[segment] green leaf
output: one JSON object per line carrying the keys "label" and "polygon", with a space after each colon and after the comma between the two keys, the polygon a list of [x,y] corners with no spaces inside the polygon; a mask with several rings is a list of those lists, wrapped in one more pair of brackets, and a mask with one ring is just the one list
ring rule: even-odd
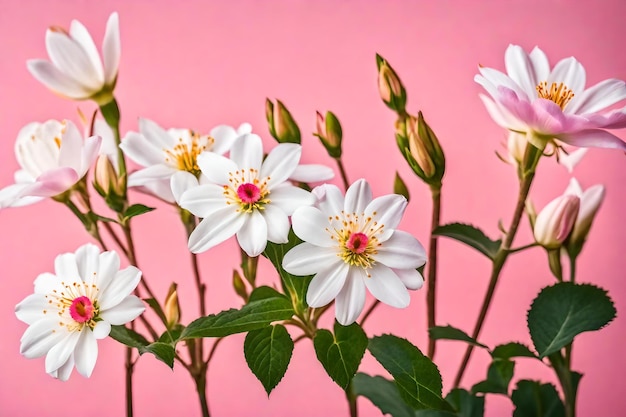
{"label": "green leaf", "polygon": [[416,347],[406,340],[392,335],[382,335],[370,339],[368,349],[375,358],[393,377],[399,389],[400,394],[406,403],[415,409],[421,409],[428,408],[444,410],[451,410],[450,406],[442,397],[442,380],[437,366]]}
{"label": "green leaf", "polygon": [[477,250],[492,260],[494,260],[496,254],[500,248],[501,244],[501,240],[494,241],[487,237],[483,231],[471,225],[459,223],[452,223],[440,226],[433,231],[433,235],[440,236],[445,236],[457,240],[470,246]]}
{"label": "green leaf", "polygon": [[380,376],[372,376],[362,373],[357,373],[354,377],[352,383],[355,396],[362,396],[369,399],[384,414],[388,414],[394,417],[415,417],[413,409],[406,404],[402,399],[395,383]]}
{"label": "green leaf", "polygon": [[125,219],[129,219],[136,216],[144,214],[151,211],[155,210],[155,208],[150,207],[140,204],[135,204],[128,207],[128,209],[124,212],[123,216]]}
{"label": "green leaf", "polygon": [[173,329],[164,331],[160,337],[159,336],[158,342],[169,343],[174,343],[180,339],[181,334],[184,329],[184,326],[180,325],[176,325]]}
{"label": "green leaf", "polygon": [[354,323],[348,326],[343,326],[335,321],[334,330],[334,334],[325,329],[321,329],[316,332],[313,340],[317,358],[320,361],[327,373],[341,388],[346,389],[357,371],[368,345],[368,340],[366,334],[358,324]]}
{"label": "green leaf", "polygon": [[543,289],[533,302],[528,314],[527,322],[532,340],[537,351],[542,358],[561,349],[572,341],[576,335],[588,331],[599,330],[615,318],[616,311],[612,301],[605,290],[590,284],[576,284],[569,282],[563,282]]}
{"label": "green leaf", "polygon": [[248,366],[252,372],[264,386],[268,396],[284,376],[290,361],[294,347],[294,344],[289,334],[283,325],[278,324],[273,326],[268,326],[262,329],[254,330],[250,331],[245,338],[244,347],[244,353]]}
{"label": "green leaf", "polygon": [[292,301],[293,307],[297,314],[304,312],[308,306],[306,302],[306,293],[312,276],[296,276],[288,273],[282,267],[282,262],[285,255],[290,249],[303,242],[302,240],[298,238],[292,230],[290,230],[287,243],[283,244],[277,244],[269,241],[263,255],[270,260],[279,274],[283,288],[285,293],[289,295]]}
{"label": "green leaf", "polygon": [[162,322],[163,324],[167,323],[167,320],[161,306],[157,300],[153,298],[146,298],[148,299],[143,299],[154,311]]}
{"label": "green leaf", "polygon": [[250,295],[248,301],[250,302],[257,301],[265,299],[274,298],[284,298],[284,295],[279,292],[273,288],[268,286],[261,286],[254,289]]}
{"label": "green leaf", "polygon": [[515,408],[513,413],[513,417],[565,417],[565,408],[555,388],[552,384],[543,384],[537,381],[525,380],[521,380],[517,382],[517,387],[513,392],[511,398]]}
{"label": "green leaf", "polygon": [[415,413],[415,417],[456,417],[459,415],[457,414],[449,411],[439,410],[425,409],[427,410],[416,410]]}
{"label": "green leaf", "polygon": [[232,309],[223,311],[217,314],[206,316],[195,320],[186,327],[181,335],[181,339],[185,339],[207,337],[221,337],[229,335],[263,328],[275,321],[286,320],[292,317],[294,313],[293,309],[289,300],[283,296],[262,299],[250,302],[242,307],[240,310]]}
{"label": "green leaf", "polygon": [[175,355],[175,347],[168,343],[159,342],[155,342],[146,346],[139,348],[139,354],[149,353],[153,354],[156,358],[163,362],[171,368],[173,368]]}
{"label": "green leaf", "polygon": [[528,357],[532,358],[539,359],[536,354],[531,351],[527,346],[521,343],[515,342],[511,342],[503,345],[499,345],[495,347],[491,354],[494,359],[502,359],[506,360],[515,357]]}
{"label": "green leaf", "polygon": [[492,393],[508,395],[508,386],[513,376],[515,363],[513,361],[496,359],[491,364],[488,369],[487,375],[487,379],[476,384],[472,388],[472,393]]}
{"label": "green leaf", "polygon": [[484,417],[484,410],[485,400],[484,396],[477,396],[463,389],[455,388],[445,398],[457,411],[457,416],[462,417]]}
{"label": "green leaf", "polygon": [[432,339],[438,340],[442,339],[449,340],[454,340],[463,341],[476,346],[484,348],[488,350],[488,347],[485,345],[480,343],[473,338],[468,335],[463,331],[457,328],[447,325],[449,326],[438,326],[429,328],[429,334]]}
{"label": "green leaf", "polygon": [[138,333],[122,325],[113,325],[110,332],[109,336],[115,340],[127,346],[137,348],[142,348],[150,344],[150,343],[145,337]]}

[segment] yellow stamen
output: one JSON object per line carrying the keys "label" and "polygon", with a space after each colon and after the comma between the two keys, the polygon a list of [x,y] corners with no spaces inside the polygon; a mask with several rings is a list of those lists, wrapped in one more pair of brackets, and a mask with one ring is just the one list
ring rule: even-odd
{"label": "yellow stamen", "polygon": [[171,149],[164,149],[166,156],[165,161],[179,170],[189,172],[198,178],[201,173],[200,169],[197,163],[197,156],[204,151],[211,147],[214,142],[213,137],[208,137],[208,143],[203,145],[200,144],[201,137],[195,132],[189,131],[191,138],[191,143],[185,142],[182,137],[178,139],[178,143]]}
{"label": "yellow stamen", "polygon": [[552,83],[548,89],[547,81],[542,81],[536,87],[537,92],[539,98],[543,98],[552,101],[558,105],[563,110],[567,104],[575,95],[572,90],[568,88],[562,83]]}

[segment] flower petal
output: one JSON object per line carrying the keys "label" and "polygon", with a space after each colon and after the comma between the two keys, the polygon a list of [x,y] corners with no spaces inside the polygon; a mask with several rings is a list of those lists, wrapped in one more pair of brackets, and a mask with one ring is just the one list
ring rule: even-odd
{"label": "flower petal", "polygon": [[331,239],[331,235],[326,230],[330,223],[328,218],[318,209],[314,207],[301,207],[294,212],[292,216],[292,226],[295,234],[304,241],[317,246],[326,247],[332,247],[338,243]]}
{"label": "flower petal", "polygon": [[[120,259],[118,254],[114,251],[107,251],[99,254],[99,270],[95,282],[101,291],[108,287],[110,283],[116,276],[120,269]],[[91,283],[91,280],[85,281]]]}
{"label": "flower petal", "polygon": [[245,216],[245,221],[237,233],[237,240],[241,248],[251,257],[255,257],[259,255],[264,251],[267,244],[267,223],[261,214],[258,210],[254,210]]}
{"label": "flower petal", "polygon": [[261,138],[255,134],[246,134],[234,143],[231,149],[230,155],[231,159],[238,167],[246,170],[251,169],[261,170],[263,154],[263,150]]}
{"label": "flower petal", "polygon": [[267,240],[274,243],[287,243],[289,234],[290,224],[287,214],[284,211],[272,204],[266,204],[262,214],[267,225]]}
{"label": "flower petal", "polygon": [[82,283],[82,279],[79,272],[76,260],[76,255],[73,253],[66,253],[58,255],[55,259],[55,273],[58,278],[67,285],[75,282]]}
{"label": "flower petal", "polygon": [[125,298],[135,290],[141,278],[141,271],[137,268],[133,266],[129,266],[117,272],[106,288],[100,288],[99,302],[102,315],[105,311],[114,307],[121,303]]}
{"label": "flower petal", "polygon": [[155,147],[159,147],[162,149],[172,149],[176,144],[176,139],[167,133],[168,132],[155,122],[146,118],[139,118],[139,124],[140,132],[144,135],[148,142],[153,143]]}
{"label": "flower petal", "polygon": [[181,198],[183,193],[188,190],[193,188],[199,185],[198,180],[194,175],[186,171],[178,171],[173,174],[170,180],[171,190],[174,197],[177,203],[180,203]]}
{"label": "flower petal", "polygon": [[339,294],[345,283],[349,270],[349,266],[344,262],[340,262],[322,270],[315,275],[310,284],[307,291],[306,300],[309,306],[316,308],[324,306],[331,302]]}
{"label": "flower petal", "polygon": [[344,211],[347,213],[354,213],[359,214],[363,213],[368,205],[372,200],[372,192],[369,185],[365,179],[359,179],[350,186],[346,192],[344,204]]}
{"label": "flower petal", "polygon": [[69,378],[74,368],[74,359],[72,354],[65,363],[55,371],[49,373],[49,375],[62,381],[67,381]]}
{"label": "flower petal", "polygon": [[398,276],[408,290],[417,290],[423,287],[424,279],[420,273],[415,269],[393,269],[392,267],[393,272]]}
{"label": "flower petal", "polygon": [[89,379],[95,366],[98,354],[98,348],[97,341],[92,331],[86,329],[81,331],[81,335],[76,345],[74,352],[74,357],[76,369],[79,374]]}
{"label": "flower petal", "polygon": [[568,144],[579,147],[586,147],[607,148],[620,149],[626,152],[626,143],[616,136],[606,131],[597,129],[590,129],[558,136],[558,139]]}
{"label": "flower petal", "polygon": [[61,71],[48,61],[36,59],[27,61],[27,68],[34,78],[51,90],[63,96],[73,99],[87,99],[93,92],[87,89]]}
{"label": "flower petal", "polygon": [[396,308],[404,308],[408,306],[410,302],[410,296],[405,286],[398,276],[389,268],[381,264],[375,264],[372,268],[368,270],[370,276],[365,280],[365,284],[372,295],[382,302]]}
{"label": "flower petal", "polygon": [[238,133],[233,127],[226,125],[220,125],[213,128],[210,132],[210,136],[214,138],[215,142],[213,147],[211,151],[217,154],[222,155],[229,151],[236,139],[238,139],[240,135]]}
{"label": "flower petal", "polygon": [[90,244],[86,244],[77,249],[75,256],[79,276],[87,283],[93,283],[100,269],[99,265],[100,255],[100,250],[96,245]]}
{"label": "flower petal", "polygon": [[69,333],[65,332],[65,337],[58,341],[55,345],[51,347],[46,356],[45,363],[45,369],[47,373],[54,372],[64,365],[72,354],[83,332],[74,331]]}
{"label": "flower petal", "polygon": [[169,183],[172,175],[179,171],[169,166],[162,164],[152,165],[134,172],[129,175],[128,186],[131,187],[142,186],[157,181],[165,181]]}
{"label": "flower petal", "polygon": [[96,93],[102,88],[104,81],[99,75],[100,75],[88,56],[79,44],[63,33],[54,31],[49,29],[46,34],[46,48],[52,62],[59,70],[79,83],[86,91],[90,91],[91,95]]}
{"label": "flower petal", "polygon": [[576,94],[583,93],[586,82],[586,73],[584,68],[574,57],[570,57],[560,60],[555,66],[549,76],[547,81],[548,87],[553,83],[559,84],[562,83]]}
{"label": "flower petal", "polygon": [[616,79],[607,79],[597,84],[574,96],[564,109],[567,113],[582,114],[580,115],[595,113],[626,99],[626,82]]}
{"label": "flower petal", "polygon": [[406,269],[414,269],[423,265],[426,261],[426,253],[424,248],[418,240],[409,233],[399,230],[395,230],[391,237],[378,247],[376,255],[373,256],[375,260],[391,268]]}
{"label": "flower petal", "polygon": [[366,216],[372,216],[380,225],[384,225],[385,229],[395,229],[399,224],[408,203],[405,197],[397,194],[388,194],[374,199],[365,209]]}
{"label": "flower petal", "polygon": [[269,195],[271,202],[270,204],[277,206],[288,215],[292,215],[298,208],[312,205],[315,201],[314,196],[309,192],[303,189],[291,185],[286,182],[278,187],[274,188]]}
{"label": "flower petal", "polygon": [[366,298],[366,287],[364,283],[365,275],[363,269],[359,268],[351,268],[345,283],[343,287],[336,298],[335,313],[336,318],[339,323],[345,326],[353,324],[361,313],[364,307]]}
{"label": "flower petal", "polygon": [[574,168],[582,159],[588,150],[588,149],[584,148],[580,148],[568,154],[564,154],[559,157],[558,161],[561,165],[565,167],[570,174],[573,173]]}
{"label": "flower petal", "polygon": [[23,195],[39,197],[51,197],[63,193],[69,189],[80,179],[73,168],[65,167],[45,172],[36,179],[38,180],[23,191]]}
{"label": "flower petal", "polygon": [[503,106],[483,94],[479,94],[479,97],[485,106],[488,113],[495,123],[504,128],[521,132],[526,130],[525,124],[517,118],[508,110]]}
{"label": "flower petal", "polygon": [[334,248],[321,247],[305,242],[294,247],[286,253],[283,259],[282,265],[285,270],[291,274],[301,276],[312,275],[322,270],[334,267],[339,267],[339,263],[344,263],[337,255],[337,250]]}
{"label": "flower petal", "polygon": [[533,62],[523,49],[517,45],[509,45],[505,53],[505,65],[508,76],[521,87],[529,98],[536,97],[536,87],[540,80],[535,79],[535,72]]}
{"label": "flower petal", "polygon": [[180,197],[179,205],[183,208],[189,211],[196,216],[202,218],[207,218],[217,211],[227,207],[223,187],[213,184],[203,184],[189,189],[183,193]]}
{"label": "flower petal", "polygon": [[36,321],[46,317],[44,312],[47,301],[44,295],[35,293],[28,296],[15,307],[15,313],[18,319],[30,325]]}
{"label": "flower petal", "polygon": [[335,174],[332,168],[328,167],[324,165],[314,164],[299,164],[295,169],[290,176],[289,179],[293,181],[300,182],[309,183],[326,181],[334,178]]}
{"label": "flower petal", "polygon": [[338,187],[332,184],[323,184],[312,189],[312,194],[315,196],[317,200],[316,204],[323,213],[328,216],[333,216],[342,212],[344,208],[344,197]]}
{"label": "flower petal", "polygon": [[17,207],[29,205],[40,201],[45,197],[36,197],[24,196],[25,192],[31,188],[32,184],[12,184],[0,190],[0,209],[11,207]]}
{"label": "flower petal", "polygon": [[230,173],[235,173],[239,168],[236,163],[232,160],[212,152],[203,152],[197,156],[197,163],[200,169],[210,182],[219,185],[229,185]]}
{"label": "flower petal", "polygon": [[69,334],[58,324],[58,318],[51,317],[39,320],[29,326],[24,333],[21,339],[20,349],[20,353],[27,358],[31,359],[43,356],[54,346]]}
{"label": "flower petal", "polygon": [[263,162],[260,173],[260,178],[269,177],[268,186],[270,190],[275,186],[287,180],[296,168],[300,160],[302,149],[300,145],[293,143],[281,143],[274,148]]}
{"label": "flower petal", "polygon": [[197,226],[191,234],[188,243],[189,250],[194,253],[200,253],[205,251],[222,242],[236,234],[243,225],[246,217],[232,207],[228,206],[211,213],[209,217],[204,218]]}
{"label": "flower petal", "polygon": [[545,53],[538,47],[534,47],[529,56],[534,68],[535,74],[535,80],[539,82],[548,79],[550,72],[550,67],[548,59]]}
{"label": "flower petal", "polygon": [[[101,311],[100,316],[104,321],[112,325],[123,325],[135,319],[145,311],[145,306],[142,300],[132,294],[125,297],[117,304],[113,307],[109,309]],[[101,332],[106,331],[106,327],[98,332],[97,336],[101,336]]]}
{"label": "flower petal", "polygon": [[70,26],[69,33],[72,39],[81,46],[83,50],[91,62],[91,64],[99,80],[104,80],[104,74],[102,68],[102,63],[100,59],[99,53],[91,36],[83,24],[76,20],[72,20]]}
{"label": "flower petal", "polygon": [[95,324],[95,325],[93,329],[93,334],[96,339],[101,339],[105,338],[109,335],[111,330],[111,326],[110,322],[106,321],[100,321]]}
{"label": "flower petal", "polygon": [[158,164],[165,164],[165,158],[166,156],[163,149],[171,149],[159,144],[154,140],[152,140],[141,133],[131,131],[127,133],[120,145],[121,148],[125,155],[141,166],[148,167]]}
{"label": "flower petal", "polygon": [[119,28],[119,18],[117,12],[113,12],[108,19],[102,46],[102,52],[104,64],[104,75],[105,81],[108,85],[112,84],[117,75],[118,71],[121,53],[121,46]]}

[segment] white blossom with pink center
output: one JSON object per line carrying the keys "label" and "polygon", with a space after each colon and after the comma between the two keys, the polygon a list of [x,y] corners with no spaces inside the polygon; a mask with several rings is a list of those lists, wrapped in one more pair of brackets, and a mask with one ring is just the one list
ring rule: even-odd
{"label": "white blossom with pink center", "polygon": [[101,252],[95,245],[86,244],[73,253],[60,254],[55,260],[55,273],[46,273],[39,275],[35,281],[35,291],[16,306],[16,317],[29,325],[21,339],[20,353],[30,359],[46,355],[45,368],[48,374],[63,381],[67,380],[75,366],[78,372],[85,377],[89,377],[95,366],[98,353],[97,339],[107,338],[111,330],[111,325],[122,325],[135,319],[146,309],[143,302],[132,293],[139,283],[142,272],[132,265],[120,270],[120,259],[116,252]]}
{"label": "white blossom with pink center", "polygon": [[195,253],[203,252],[235,235],[241,248],[250,256],[258,256],[264,251],[268,241],[276,243],[287,243],[290,226],[288,217],[299,207],[313,204],[315,199],[311,193],[291,184],[288,180],[298,166],[301,155],[301,145],[289,143],[279,144],[269,152],[267,158],[263,161],[263,150],[261,138],[254,134],[248,134],[236,141],[230,152],[230,159],[207,151],[199,155],[197,161],[200,170],[210,183],[190,188],[182,193],[178,204],[202,220],[191,234],[188,241],[189,249]]}
{"label": "white blossom with pink center", "polygon": [[323,307],[335,299],[336,319],[343,325],[349,325],[356,320],[364,308],[367,288],[374,297],[384,303],[397,308],[403,308],[409,306],[410,298],[407,289],[415,290],[423,287],[423,278],[416,269],[426,262],[425,250],[418,240],[408,233],[396,229],[407,205],[407,199],[395,194],[383,196],[373,199],[369,184],[362,178],[350,186],[344,197],[336,186],[327,184],[317,187],[312,192],[319,198],[315,207],[303,207],[296,210],[292,217],[293,231],[305,242],[290,250],[284,257],[283,268],[293,275],[315,275],[309,286],[306,299],[310,307]]}
{"label": "white blossom with pink center", "polygon": [[15,146],[15,154],[21,169],[15,173],[15,184],[11,185],[0,190],[0,208],[23,206],[37,202],[46,197],[53,197],[63,193],[71,188],[86,175],[91,165],[95,162],[100,148],[101,140],[99,136],[93,136],[84,140],[76,126],[70,121],[65,120],[61,122],[54,120],[50,120],[44,123],[30,123],[19,131]]}
{"label": "white blossom with pink center", "polygon": [[606,110],[612,106],[626,99],[626,82],[616,79],[608,79],[586,89],[586,75],[584,67],[573,57],[561,60],[551,69],[547,58],[543,51],[536,47],[528,55],[520,46],[511,45],[506,49],[505,60],[507,74],[491,68],[481,66],[474,80],[484,87],[490,97],[481,94],[480,97],[493,120],[501,126],[509,130],[525,134],[528,141],[541,150],[553,139],[578,147],[591,147],[614,148],[626,150],[626,144],[619,138],[605,129],[626,128],[626,108]]}

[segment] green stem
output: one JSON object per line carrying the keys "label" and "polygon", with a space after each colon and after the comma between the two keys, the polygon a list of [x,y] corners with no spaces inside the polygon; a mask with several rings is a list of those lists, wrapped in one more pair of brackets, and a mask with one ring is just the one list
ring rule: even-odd
{"label": "green stem", "polygon": [[210,417],[210,415],[206,393],[206,367],[204,367],[204,370],[199,370],[198,374],[194,375],[194,380],[196,384],[196,388],[200,404],[202,415],[204,417]]}
{"label": "green stem", "polygon": [[357,398],[354,393],[353,389],[352,380],[348,385],[345,391],[347,401],[348,401],[350,417],[358,417]]}
{"label": "green stem", "polygon": [[128,347],[126,348],[125,365],[125,386],[126,408],[126,417],[133,417],[133,384],[132,375],[133,377],[134,364],[132,360],[132,356],[133,348]]}
{"label": "green stem", "polygon": [[[526,199],[528,195],[534,176],[534,169],[535,163],[533,168],[526,173],[520,181],[520,188],[517,202],[510,227],[504,241],[495,256],[493,260],[492,270],[489,283],[476,324],[472,333],[472,338],[477,339],[480,334],[492,300],[498,281],[501,272],[510,253],[510,249],[514,239],[522,216],[524,212]],[[474,346],[468,344],[461,365],[455,378],[454,385],[455,389],[459,386],[472,354]]]}
{"label": "green stem", "polygon": [[[114,136],[118,150],[118,173],[120,177],[127,178],[127,172],[125,158],[124,154],[119,146],[121,142],[121,138],[119,126],[120,124],[120,111],[117,102],[114,97],[109,103],[100,106],[101,113],[106,122],[111,128],[113,130]],[[126,195],[126,181],[124,181],[124,195]]]}
{"label": "green stem", "polygon": [[565,411],[565,417],[575,417],[576,413],[576,384],[573,378],[573,375],[566,359],[562,356],[560,352],[557,352],[548,356],[549,360],[553,367],[557,376],[564,395]]}
{"label": "green stem", "polygon": [[344,191],[348,189],[350,185],[344,165],[341,157],[337,158],[335,158],[336,161],[339,169],[343,184],[344,188]]}
{"label": "green stem", "polygon": [[[429,243],[428,260],[427,266],[428,270],[427,279],[427,327],[431,328],[436,326],[436,289],[437,267],[437,257],[438,241],[437,237],[433,235],[433,231],[440,225],[441,203],[441,184],[437,185],[431,185],[432,203],[433,201],[431,223],[431,231]],[[429,336],[428,351],[428,357],[432,360],[434,357],[436,349],[436,339]]]}

